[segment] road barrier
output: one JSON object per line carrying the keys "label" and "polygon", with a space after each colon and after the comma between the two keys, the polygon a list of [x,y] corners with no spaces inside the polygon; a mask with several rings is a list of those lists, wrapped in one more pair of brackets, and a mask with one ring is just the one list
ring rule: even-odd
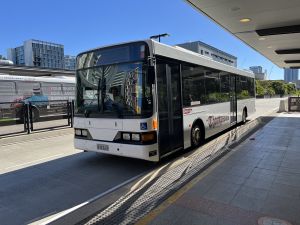
{"label": "road barrier", "polygon": [[4,136],[21,133],[25,133],[29,134],[34,131],[39,130],[45,129],[49,129],[68,126],[73,127],[74,105],[74,101],[62,100],[57,100],[53,101],[41,101],[19,102],[0,102],[0,136]]}

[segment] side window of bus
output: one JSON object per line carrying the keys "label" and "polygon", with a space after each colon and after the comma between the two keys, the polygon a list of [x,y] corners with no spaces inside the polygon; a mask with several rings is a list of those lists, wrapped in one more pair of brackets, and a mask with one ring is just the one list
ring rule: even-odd
{"label": "side window of bus", "polygon": [[254,79],[249,77],[248,80],[248,90],[250,97],[255,97],[255,90],[254,83]]}
{"label": "side window of bus", "polygon": [[221,72],[220,75],[220,80],[221,84],[219,85],[221,85],[220,90],[220,102],[226,102],[230,101],[230,93],[229,95],[230,89],[230,74],[227,72]]}
{"label": "side window of bus", "polygon": [[68,96],[68,98],[69,100],[74,99],[75,95],[75,85],[73,84],[64,83],[63,86],[63,92],[64,96]]}
{"label": "side window of bus", "polygon": [[[0,96],[15,96],[16,92],[15,86],[15,82],[3,81],[1,81],[0,84]],[[2,102],[8,102],[12,100],[13,99],[9,99],[3,98]]]}
{"label": "side window of bus", "polygon": [[17,86],[18,94],[21,98],[25,99],[29,98],[38,93],[40,93],[40,83],[36,82],[30,82],[18,81],[16,85]]}
{"label": "side window of bus", "polygon": [[182,74],[183,84],[182,82],[183,90],[183,105],[187,107],[197,105],[201,105],[206,103],[205,94],[205,83],[204,72],[204,68],[200,66],[186,65],[182,65]]}
{"label": "side window of bus", "polygon": [[237,76],[237,99],[246,99],[250,97],[248,81],[248,77],[241,76]]}
{"label": "side window of bus", "polygon": [[63,96],[62,87],[60,83],[48,83],[44,82],[42,85],[42,92],[44,96],[52,96],[51,99],[52,100],[62,99],[60,98]]}
{"label": "side window of bus", "polygon": [[220,92],[220,84],[219,71],[209,69],[205,74],[205,81],[206,93],[207,103],[210,104],[217,103],[221,101]]}

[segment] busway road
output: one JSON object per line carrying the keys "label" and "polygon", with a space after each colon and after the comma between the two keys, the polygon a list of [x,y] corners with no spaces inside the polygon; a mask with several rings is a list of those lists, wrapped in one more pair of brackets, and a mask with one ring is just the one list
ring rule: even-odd
{"label": "busway road", "polygon": [[[125,182],[148,172],[158,166],[152,163],[140,160],[119,157],[80,151],[74,149],[73,144],[73,129],[62,129],[49,132],[41,132],[34,134],[0,139],[0,224],[25,224],[32,223],[37,224],[48,219],[61,212],[80,204]],[[258,116],[263,112],[274,111],[279,104],[279,99],[266,100],[258,100],[256,116]]]}
{"label": "busway road", "polygon": [[73,131],[71,128],[62,130],[42,133],[32,134],[28,136],[21,136],[8,139],[0,139],[1,146],[0,149],[0,225],[13,224],[26,224],[39,221],[75,206],[128,180],[151,169],[154,165],[153,163],[137,160],[87,152],[78,151],[73,148]]}

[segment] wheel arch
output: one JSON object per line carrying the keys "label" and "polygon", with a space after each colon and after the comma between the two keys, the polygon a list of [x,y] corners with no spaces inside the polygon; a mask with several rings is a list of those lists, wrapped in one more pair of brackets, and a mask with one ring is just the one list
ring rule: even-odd
{"label": "wheel arch", "polygon": [[192,129],[192,127],[196,124],[200,126],[201,130],[201,136],[202,140],[205,140],[205,127],[203,122],[202,119],[198,118],[196,118],[193,123],[191,127],[191,131]]}

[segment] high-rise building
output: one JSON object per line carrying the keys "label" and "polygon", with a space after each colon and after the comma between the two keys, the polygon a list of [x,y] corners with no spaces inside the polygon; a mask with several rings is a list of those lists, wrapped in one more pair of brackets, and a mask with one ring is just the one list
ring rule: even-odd
{"label": "high-rise building", "polygon": [[288,83],[289,82],[296,82],[298,80],[298,76],[299,72],[298,69],[293,69],[285,68],[284,71],[284,81]]}
{"label": "high-rise building", "polygon": [[13,61],[15,65],[32,66],[48,68],[55,68],[64,69],[64,46],[60,44],[31,39],[31,40],[24,41],[24,45],[14,48],[8,49],[7,54],[9,60]]}
{"label": "high-rise building", "polygon": [[237,67],[237,57],[234,56],[218,49],[214,47],[200,41],[196,41],[194,42],[189,42],[176,45],[183,48],[184,48],[197,53],[208,57],[216,61],[232,66]]}
{"label": "high-rise building", "polygon": [[255,77],[255,79],[260,80],[266,80],[267,76],[267,72],[266,69],[263,73],[263,70],[261,66],[253,66],[248,68],[254,73]]}
{"label": "high-rise building", "polygon": [[76,57],[75,56],[65,55],[64,58],[64,69],[69,70],[75,70],[76,61]]}

